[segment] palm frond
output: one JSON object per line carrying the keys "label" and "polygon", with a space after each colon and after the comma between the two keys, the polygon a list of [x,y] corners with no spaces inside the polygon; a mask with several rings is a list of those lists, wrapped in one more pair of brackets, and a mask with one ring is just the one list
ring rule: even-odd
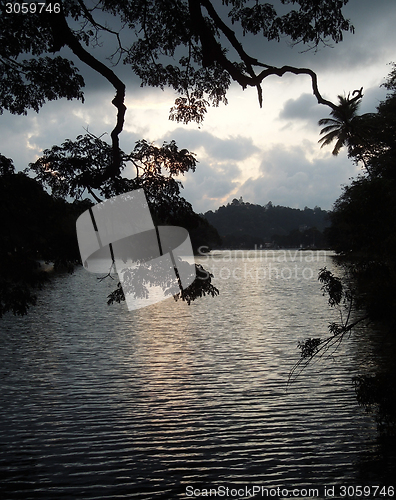
{"label": "palm frond", "polygon": [[360,104],[360,100],[352,100],[348,97],[339,95],[338,100],[339,104],[330,113],[330,117],[326,118],[320,119],[318,123],[321,126],[325,125],[325,127],[321,129],[320,134],[324,136],[318,140],[322,147],[329,145],[334,141],[336,141],[332,154],[336,156],[344,145],[352,144],[355,135],[354,130],[359,118],[357,114],[356,114]]}
{"label": "palm frond", "polygon": [[338,136],[338,130],[333,130],[335,131],[332,131],[327,134],[320,139],[319,139],[318,143],[322,143],[321,147],[327,146],[328,145],[332,143]]}
{"label": "palm frond", "polygon": [[318,125],[326,125],[330,123],[336,124],[339,126],[343,124],[338,120],[331,118],[323,118],[318,121]]}
{"label": "palm frond", "polygon": [[326,134],[331,131],[340,131],[340,127],[337,125],[330,125],[328,126],[323,128],[320,132],[321,135],[326,133]]}
{"label": "palm frond", "polygon": [[342,147],[344,146],[345,142],[345,141],[340,138],[337,141],[335,146],[332,152],[332,155],[337,156],[339,153]]}

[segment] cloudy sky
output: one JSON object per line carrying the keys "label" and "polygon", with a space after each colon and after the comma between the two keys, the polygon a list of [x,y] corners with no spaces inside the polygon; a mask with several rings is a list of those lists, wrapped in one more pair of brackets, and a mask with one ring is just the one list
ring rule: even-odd
{"label": "cloudy sky", "polygon": [[[122,150],[128,152],[133,149],[135,141],[143,138],[160,145],[165,141],[175,139],[180,149],[185,148],[196,153],[199,162],[195,173],[190,173],[183,177],[183,194],[198,213],[212,210],[242,196],[245,201],[264,205],[270,201],[274,204],[299,208],[319,206],[328,210],[341,192],[341,186],[357,175],[360,170],[347,158],[344,150],[338,157],[331,156],[331,148],[321,149],[318,144],[319,134],[318,119],[328,116],[329,108],[318,104],[311,93],[311,82],[308,76],[287,75],[281,78],[273,76],[263,81],[264,103],[260,110],[255,89],[242,90],[237,84],[231,87],[228,97],[229,105],[210,109],[200,129],[196,124],[180,125],[168,120],[169,110],[174,103],[175,93],[171,90],[140,88],[126,67],[114,68],[127,85],[127,112],[124,130],[120,138]],[[379,87],[390,70],[389,62],[395,61],[396,33],[396,0],[350,0],[344,11],[355,27],[355,34],[345,34],[343,42],[333,47],[302,53],[303,47],[261,41],[258,37],[241,39],[262,62],[279,66],[286,64],[313,69],[318,74],[319,88],[323,97],[336,103],[337,96],[363,87],[364,98],[360,109],[361,113],[375,111],[376,105],[385,97],[385,89]],[[27,117],[14,116],[5,112],[1,117],[0,153],[13,159],[16,167],[20,170],[39,157],[44,149],[63,142],[66,138],[74,139],[87,128],[96,135],[111,132],[115,122],[115,108],[110,104],[115,92],[108,83],[84,68],[83,75],[86,81],[85,104],[63,100],[46,104],[38,114],[30,112]]]}

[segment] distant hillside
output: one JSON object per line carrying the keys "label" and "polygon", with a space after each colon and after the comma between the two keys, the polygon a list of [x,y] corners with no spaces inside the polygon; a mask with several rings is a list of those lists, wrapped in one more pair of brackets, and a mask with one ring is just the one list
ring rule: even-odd
{"label": "distant hillside", "polygon": [[252,248],[256,245],[272,243],[281,246],[309,246],[313,244],[323,246],[322,231],[329,226],[328,212],[318,207],[312,209],[305,207],[303,210],[280,206],[275,206],[270,202],[264,206],[244,202],[241,197],[239,200],[235,199],[230,203],[214,211],[208,211],[204,215],[208,222],[216,228],[223,241],[223,246]]}

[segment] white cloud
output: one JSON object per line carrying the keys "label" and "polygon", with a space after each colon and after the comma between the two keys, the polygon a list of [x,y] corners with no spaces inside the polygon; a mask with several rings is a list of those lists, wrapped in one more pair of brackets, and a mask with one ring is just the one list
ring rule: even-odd
{"label": "white cloud", "polygon": [[186,174],[181,180],[184,188],[180,194],[191,202],[195,211],[199,213],[217,209],[224,201],[230,197],[233,192],[241,184],[236,180],[240,175],[240,169],[236,164],[232,163],[225,165],[211,165],[205,162],[201,162],[194,174],[190,173]]}
{"label": "white cloud", "polygon": [[225,161],[243,161],[259,151],[258,147],[254,145],[252,138],[246,136],[238,135],[225,138],[225,139],[218,137],[211,133],[205,131],[186,129],[180,127],[167,134],[163,140],[168,140],[175,139],[180,148],[186,148],[192,151],[200,149],[204,155],[213,159]]}
{"label": "white cloud", "polygon": [[310,161],[307,157],[303,148],[289,148],[279,143],[265,154],[260,169],[260,175],[256,178],[249,178],[238,190],[238,196],[243,196],[245,201],[264,205],[270,201],[277,205],[291,206],[297,208],[320,206],[324,209],[330,209],[334,201],[341,193],[341,184],[346,183],[351,176],[357,173],[356,167],[342,154],[336,158],[329,154],[325,157]]}

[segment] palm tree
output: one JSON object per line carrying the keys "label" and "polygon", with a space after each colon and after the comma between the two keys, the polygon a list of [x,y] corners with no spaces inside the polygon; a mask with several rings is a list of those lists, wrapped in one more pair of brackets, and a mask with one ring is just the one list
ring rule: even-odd
{"label": "palm tree", "polygon": [[357,122],[360,117],[356,114],[360,104],[361,92],[359,95],[352,98],[338,95],[339,105],[335,106],[330,113],[331,118],[324,118],[318,121],[319,126],[326,125],[320,132],[320,134],[326,134],[317,142],[322,143],[321,147],[327,146],[336,140],[336,143],[332,152],[333,155],[337,156],[343,145],[350,146],[356,145],[358,138],[356,131]]}

